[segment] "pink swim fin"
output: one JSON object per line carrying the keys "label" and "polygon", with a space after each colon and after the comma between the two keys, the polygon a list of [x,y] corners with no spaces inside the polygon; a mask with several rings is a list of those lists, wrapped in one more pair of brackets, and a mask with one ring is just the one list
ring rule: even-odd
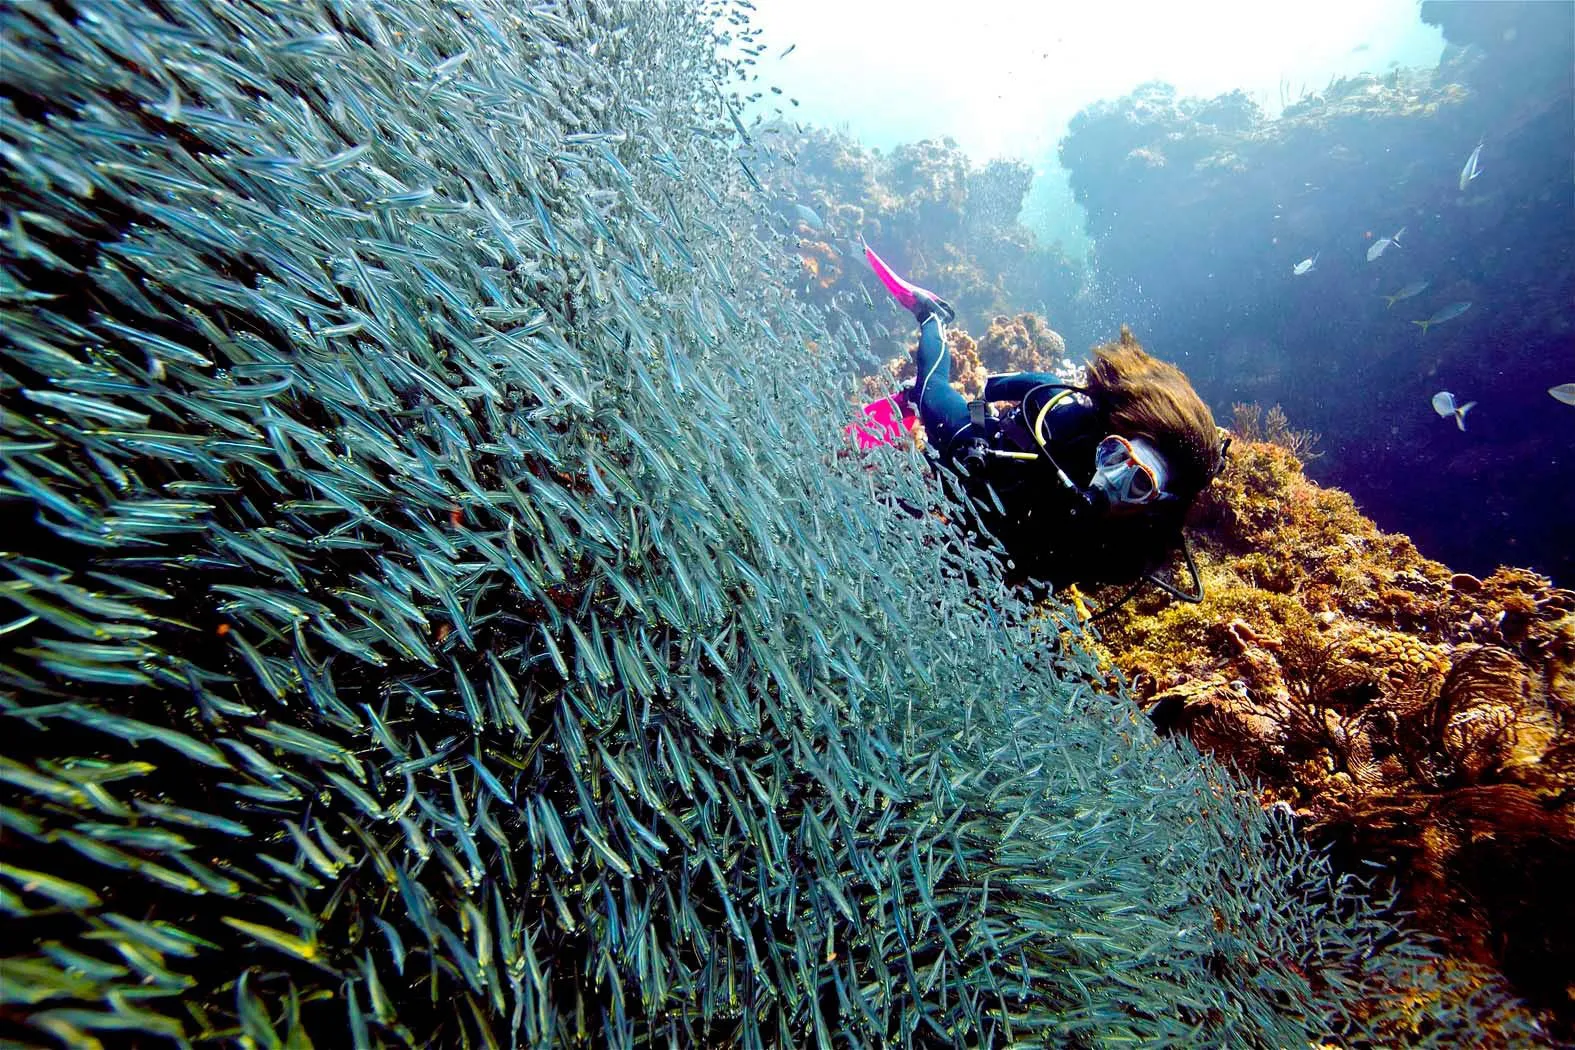
{"label": "pink swim fin", "polygon": [[895,273],[866,242],[862,242],[868,262],[890,294],[907,310],[921,316],[921,309],[928,308],[927,312],[939,312],[949,324],[956,316],[952,307],[937,295],[907,281]]}
{"label": "pink swim fin", "polygon": [[844,428],[845,432],[855,435],[860,449],[868,449],[886,445],[894,445],[917,428],[918,417],[906,400],[905,393],[899,393],[868,403],[862,407],[863,419]]}

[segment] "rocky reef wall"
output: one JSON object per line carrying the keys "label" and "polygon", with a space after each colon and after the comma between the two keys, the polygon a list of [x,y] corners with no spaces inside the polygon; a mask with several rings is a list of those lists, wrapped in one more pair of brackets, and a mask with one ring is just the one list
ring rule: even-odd
{"label": "rocky reef wall", "polygon": [[[1547,388],[1570,381],[1575,333],[1575,219],[1571,69],[1575,31],[1563,4],[1426,4],[1421,17],[1441,26],[1450,45],[1437,71],[1402,70],[1337,81],[1270,120],[1240,93],[1207,100],[1178,98],[1165,85],[1147,85],[1126,98],[1092,107],[1074,119],[1060,151],[1096,242],[1100,272],[1143,288],[1147,314],[1130,318],[1141,336],[1181,364],[1218,409],[1233,401],[1282,402],[1293,420],[1329,435],[1318,475],[1350,491],[1385,526],[1411,535],[1427,553],[1464,570],[1486,575],[1499,563],[1526,564],[1566,581],[1575,576],[1575,548],[1567,542],[1575,501],[1565,452],[1575,431],[1575,412],[1546,396]],[[1464,435],[1429,411],[1429,398],[1441,388],[1478,403]],[[1462,300],[1473,303],[1467,314],[1427,330],[1412,323]],[[1481,140],[1481,176],[1461,187],[1462,165]],[[1404,228],[1400,243],[1369,262],[1369,248]],[[1423,293],[1389,304],[1385,297],[1424,280]],[[1293,265],[1317,255],[1316,269],[1296,277]]]}
{"label": "rocky reef wall", "polygon": [[998,160],[978,165],[950,139],[906,143],[883,153],[832,130],[775,121],[751,129],[752,143],[742,150],[773,200],[774,231],[783,251],[801,263],[803,298],[827,310],[832,326],[856,336],[877,360],[885,360],[906,347],[912,333],[907,315],[893,312],[883,289],[869,271],[861,246],[866,240],[907,277],[944,295],[958,311],[960,326],[982,333],[995,319],[1027,310],[1054,314],[1055,326],[1076,344],[1092,345],[1105,336],[1096,304],[1090,301],[1081,262],[1065,256],[1058,245],[1044,245],[1017,220],[1032,176],[1026,163]]}
{"label": "rocky reef wall", "polygon": [[1262,804],[1293,814],[1300,828],[1348,870],[1390,879],[1423,924],[1444,939],[1453,958],[1501,970],[1567,1035],[1575,1029],[1569,990],[1575,986],[1574,914],[1568,889],[1575,879],[1575,595],[1526,570],[1503,568],[1482,580],[1422,557],[1408,538],[1378,530],[1345,493],[1308,481],[1294,452],[1294,432],[1273,433],[1250,412],[1238,412],[1229,465],[1199,503],[1191,534],[1207,598],[1197,606],[1142,596],[1101,622],[1102,648],[1130,679],[1134,695],[1163,732],[1182,734],[1260,785]]}

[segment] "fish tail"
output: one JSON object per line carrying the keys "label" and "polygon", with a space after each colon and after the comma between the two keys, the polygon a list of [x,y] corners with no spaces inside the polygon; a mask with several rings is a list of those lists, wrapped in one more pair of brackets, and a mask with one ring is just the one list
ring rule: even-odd
{"label": "fish tail", "polygon": [[1425,335],[1428,329],[1430,322],[1426,320],[1419,321],[1413,320],[1412,323],[1421,326],[1423,334]]}

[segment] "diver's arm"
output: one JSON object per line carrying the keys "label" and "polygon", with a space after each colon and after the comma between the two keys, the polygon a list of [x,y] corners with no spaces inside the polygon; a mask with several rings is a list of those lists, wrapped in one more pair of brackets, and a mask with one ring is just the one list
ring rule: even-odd
{"label": "diver's arm", "polygon": [[987,376],[982,400],[993,402],[998,401],[1020,401],[1034,388],[1047,385],[1062,388],[1068,386],[1062,378],[1052,374],[1035,372],[1018,372]]}

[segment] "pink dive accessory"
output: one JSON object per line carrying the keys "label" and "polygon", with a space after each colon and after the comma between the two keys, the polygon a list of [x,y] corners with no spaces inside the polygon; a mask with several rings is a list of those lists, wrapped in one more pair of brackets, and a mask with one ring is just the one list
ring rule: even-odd
{"label": "pink dive accessory", "polygon": [[913,311],[917,302],[916,292],[925,292],[898,276],[865,241],[864,248],[867,259],[873,270],[890,293],[904,308]]}
{"label": "pink dive accessory", "polygon": [[898,393],[864,405],[862,409],[863,420],[846,426],[844,431],[855,435],[860,450],[897,444],[905,435],[915,430],[918,423],[918,416],[908,404],[904,393]]}

